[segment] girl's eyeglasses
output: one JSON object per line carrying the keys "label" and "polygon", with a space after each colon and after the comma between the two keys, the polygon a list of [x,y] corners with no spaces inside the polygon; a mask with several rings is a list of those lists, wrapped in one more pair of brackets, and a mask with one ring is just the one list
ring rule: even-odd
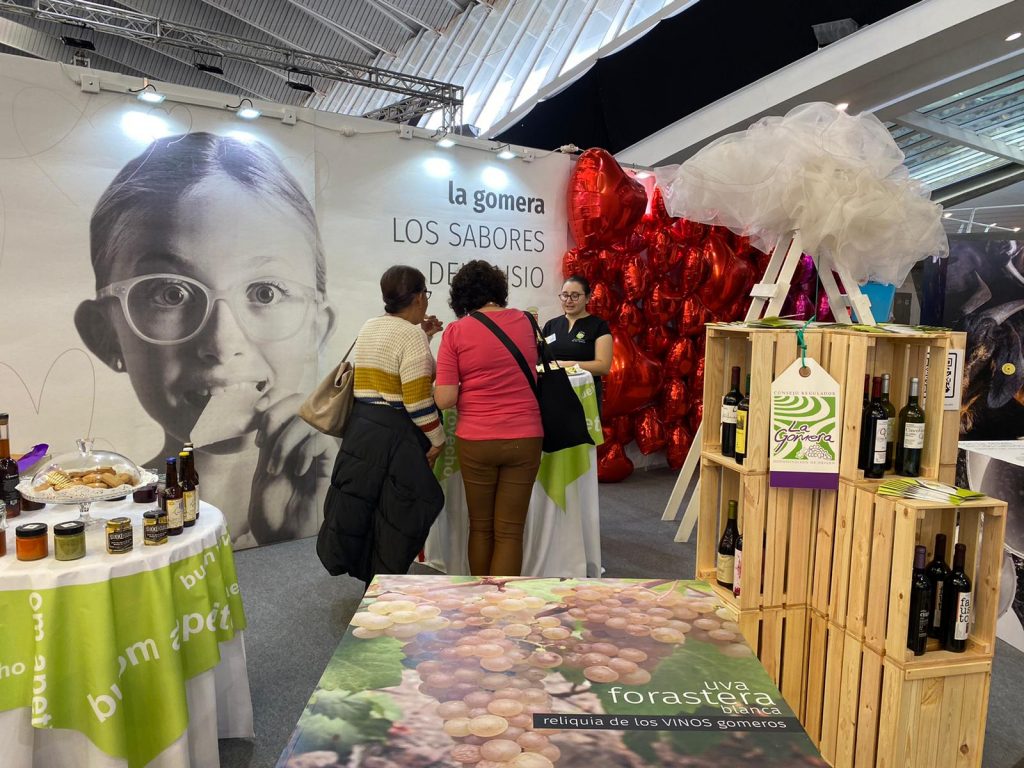
{"label": "girl's eyeglasses", "polygon": [[192,278],[171,274],[147,274],[112,283],[97,292],[97,299],[118,298],[130,329],[142,340],[159,345],[171,345],[186,342],[200,333],[208,322],[217,301],[225,301],[245,334],[255,341],[277,341],[287,339],[299,331],[307,317],[310,306],[320,302],[315,289],[284,278],[266,277],[244,281],[228,288],[215,290]]}
{"label": "girl's eyeglasses", "polygon": [[585,295],[579,292],[575,292],[569,293],[563,292],[559,294],[559,297],[563,302],[568,300],[577,301]]}

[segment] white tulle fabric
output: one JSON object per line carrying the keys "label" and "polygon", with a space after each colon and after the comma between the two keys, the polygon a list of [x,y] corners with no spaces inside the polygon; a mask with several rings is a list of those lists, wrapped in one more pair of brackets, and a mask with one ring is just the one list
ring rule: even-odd
{"label": "white tulle fabric", "polygon": [[909,177],[901,152],[882,123],[873,114],[848,115],[825,103],[810,103],[795,108],[783,117],[765,117],[746,130],[716,140],[678,167],[657,169],[669,214],[724,227],[750,237],[755,245],[765,251],[794,230],[800,230],[804,252],[830,260],[835,267],[846,267],[857,282],[874,281],[901,285],[915,262],[930,256],[947,257],[948,245],[941,221],[941,206],[930,202],[927,188]]}

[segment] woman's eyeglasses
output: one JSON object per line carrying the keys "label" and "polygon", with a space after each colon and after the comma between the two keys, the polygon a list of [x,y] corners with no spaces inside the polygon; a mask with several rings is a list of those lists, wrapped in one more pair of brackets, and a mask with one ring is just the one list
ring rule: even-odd
{"label": "woman's eyeglasses", "polygon": [[427,289],[424,289],[423,293],[425,294],[425,298],[429,300],[433,292]]}
{"label": "woman's eyeglasses", "polygon": [[246,335],[257,341],[277,341],[286,339],[297,333],[306,319],[311,305],[319,302],[315,289],[283,278],[267,277],[244,281],[229,288],[214,290],[195,279],[173,274],[148,274],[113,283],[97,291],[97,299],[118,298],[130,329],[142,340],[159,345],[171,345],[186,342],[200,333],[210,318],[216,302],[222,299],[230,307],[238,324]]}
{"label": "woman's eyeglasses", "polygon": [[562,301],[577,301],[585,295],[578,292],[569,293],[563,292],[558,295]]}

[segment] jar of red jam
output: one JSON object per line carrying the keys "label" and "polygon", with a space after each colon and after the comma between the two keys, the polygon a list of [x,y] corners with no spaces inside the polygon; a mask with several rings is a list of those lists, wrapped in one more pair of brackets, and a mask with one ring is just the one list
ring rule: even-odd
{"label": "jar of red jam", "polygon": [[49,554],[48,537],[48,525],[40,522],[22,524],[16,528],[16,551],[18,560],[32,561],[46,558]]}

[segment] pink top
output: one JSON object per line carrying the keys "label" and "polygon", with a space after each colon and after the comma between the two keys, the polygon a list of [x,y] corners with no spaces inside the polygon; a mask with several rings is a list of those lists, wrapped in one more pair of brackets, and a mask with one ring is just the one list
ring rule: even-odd
{"label": "pink top", "polygon": [[[436,385],[460,385],[457,406],[456,436],[468,440],[485,440],[542,437],[543,431],[538,402],[517,361],[490,329],[470,315],[447,325],[438,351]],[[528,364],[533,366],[538,358],[533,326],[520,309],[506,309],[500,311],[483,313],[503,330],[521,351]]]}

